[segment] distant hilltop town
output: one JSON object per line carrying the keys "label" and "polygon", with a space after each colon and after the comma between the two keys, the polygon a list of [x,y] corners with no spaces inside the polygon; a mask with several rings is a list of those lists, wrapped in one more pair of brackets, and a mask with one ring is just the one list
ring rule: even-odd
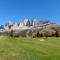
{"label": "distant hilltop town", "polygon": [[[55,23],[50,21],[51,20],[40,20],[36,19],[30,20],[27,18],[23,19],[25,20],[21,20],[23,21],[18,24],[15,22],[9,22],[4,25],[0,25],[0,35],[7,35],[14,34],[16,36],[27,36],[25,35],[29,32],[30,34],[32,31],[33,35],[37,35],[39,31],[40,34],[43,33],[43,32],[48,30],[48,31],[52,33],[53,36],[55,32],[56,33],[57,30],[59,30],[58,33],[60,30],[60,29],[57,28],[60,28],[60,26]],[[40,36],[42,36],[41,34]],[[50,34],[50,33],[49,32],[49,34]]]}

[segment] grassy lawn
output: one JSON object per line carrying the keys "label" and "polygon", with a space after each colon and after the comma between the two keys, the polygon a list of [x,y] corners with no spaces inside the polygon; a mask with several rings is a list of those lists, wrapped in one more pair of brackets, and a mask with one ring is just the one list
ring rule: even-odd
{"label": "grassy lawn", "polygon": [[18,38],[4,37],[0,37],[0,60],[60,60],[60,38],[52,38],[44,39],[43,41],[39,41],[44,38]]}

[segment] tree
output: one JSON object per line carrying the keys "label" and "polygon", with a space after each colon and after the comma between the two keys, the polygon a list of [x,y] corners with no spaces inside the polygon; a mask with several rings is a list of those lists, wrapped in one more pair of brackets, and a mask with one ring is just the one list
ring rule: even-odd
{"label": "tree", "polygon": [[13,30],[11,30],[10,35],[12,38],[13,36]]}
{"label": "tree", "polygon": [[40,33],[40,37],[43,37],[43,33]]}
{"label": "tree", "polygon": [[56,29],[56,34],[55,32],[56,37],[59,37],[59,33]]}
{"label": "tree", "polygon": [[27,32],[27,36],[32,37],[33,33],[31,29]]}
{"label": "tree", "polygon": [[40,37],[39,30],[37,33],[37,37]]}

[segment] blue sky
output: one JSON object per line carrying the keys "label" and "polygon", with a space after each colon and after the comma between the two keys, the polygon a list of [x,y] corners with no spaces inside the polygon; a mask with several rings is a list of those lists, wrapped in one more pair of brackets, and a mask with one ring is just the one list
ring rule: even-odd
{"label": "blue sky", "polygon": [[60,0],[0,0],[0,24],[4,24],[8,22],[9,21],[13,21],[14,23],[14,21],[18,23],[19,22],[24,18],[26,17],[30,19],[36,18],[39,19],[48,19],[52,21],[58,23],[56,24],[60,24]]}

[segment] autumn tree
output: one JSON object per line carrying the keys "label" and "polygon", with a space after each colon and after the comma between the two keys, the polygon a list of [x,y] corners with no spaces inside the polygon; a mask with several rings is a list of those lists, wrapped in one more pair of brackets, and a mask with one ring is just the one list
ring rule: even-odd
{"label": "autumn tree", "polygon": [[31,29],[27,32],[27,36],[32,37],[33,33]]}

